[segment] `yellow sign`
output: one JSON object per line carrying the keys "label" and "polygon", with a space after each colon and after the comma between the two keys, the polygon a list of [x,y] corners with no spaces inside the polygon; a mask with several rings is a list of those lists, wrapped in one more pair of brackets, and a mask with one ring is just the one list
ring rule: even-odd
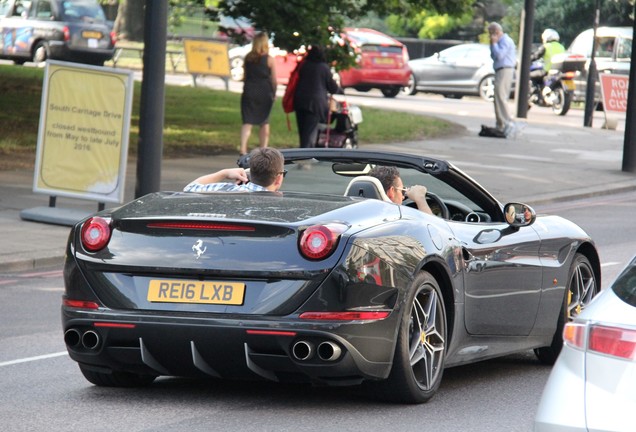
{"label": "yellow sign", "polygon": [[100,202],[123,202],[133,83],[132,72],[114,71],[114,69],[52,61],[48,61],[45,73],[40,118],[34,187],[34,191],[63,196],[96,200]]}
{"label": "yellow sign", "polygon": [[218,42],[198,40],[186,40],[183,41],[188,73],[196,75],[210,75],[222,77],[230,77],[230,65],[228,55],[228,44],[223,42]]}

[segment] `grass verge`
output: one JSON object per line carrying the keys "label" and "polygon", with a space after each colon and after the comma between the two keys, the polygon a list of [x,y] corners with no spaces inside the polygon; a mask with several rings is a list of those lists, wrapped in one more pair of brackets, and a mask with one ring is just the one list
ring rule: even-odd
{"label": "grass verge", "polygon": [[[240,94],[203,88],[167,86],[165,93],[165,111],[163,145],[164,157],[187,157],[197,155],[211,155],[229,153],[238,153],[241,122],[240,107]],[[26,168],[32,166],[35,159],[44,69],[0,64],[0,129],[0,169]],[[419,115],[364,107],[363,112],[364,120],[359,129],[360,144],[414,141],[455,134],[461,130],[461,126],[442,120]],[[294,117],[290,115],[292,130],[288,131],[286,118],[281,103],[277,100],[270,116],[271,134],[270,145],[279,148],[298,147],[298,139]],[[140,83],[136,81],[135,85],[130,137],[129,155],[136,156],[137,152],[139,117]],[[258,129],[251,134],[250,149],[257,145]]]}

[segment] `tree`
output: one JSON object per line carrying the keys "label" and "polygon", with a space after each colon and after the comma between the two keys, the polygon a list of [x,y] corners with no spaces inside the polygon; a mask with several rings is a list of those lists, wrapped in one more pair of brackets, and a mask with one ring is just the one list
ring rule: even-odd
{"label": "tree", "polygon": [[[278,47],[292,51],[302,46],[319,45],[327,48],[326,53],[330,61],[334,61],[339,69],[351,66],[355,59],[353,51],[339,36],[347,21],[359,19],[374,11],[379,16],[386,16],[390,14],[413,14],[420,10],[426,9],[455,16],[459,16],[469,10],[473,0],[284,0],[220,0],[209,2],[208,11],[212,19],[219,20],[220,16],[249,19],[255,29],[268,32]],[[246,34],[227,27],[227,33],[239,43]]]}
{"label": "tree", "polygon": [[[562,43],[567,47],[579,33],[593,26],[595,2],[590,0],[542,0],[535,2],[534,23],[533,31],[535,41],[540,43],[540,36],[544,29],[552,28],[558,31]],[[600,26],[633,26],[634,0],[601,0]],[[509,30],[518,32],[521,11],[524,6],[524,0],[509,0],[510,7],[504,23]]]}

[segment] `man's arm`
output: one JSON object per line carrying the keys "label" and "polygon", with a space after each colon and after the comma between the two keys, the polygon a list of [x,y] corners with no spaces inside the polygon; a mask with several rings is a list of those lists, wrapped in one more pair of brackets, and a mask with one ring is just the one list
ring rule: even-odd
{"label": "man's arm", "polygon": [[418,209],[423,212],[430,214],[434,214],[433,213],[428,204],[426,199],[427,187],[419,185],[415,185],[406,190],[406,196],[416,203]]}
{"label": "man's arm", "polygon": [[249,180],[245,171],[243,168],[227,168],[213,173],[202,176],[193,181],[192,183],[206,184],[217,183],[225,181],[230,181],[236,184],[244,183],[249,181]]}

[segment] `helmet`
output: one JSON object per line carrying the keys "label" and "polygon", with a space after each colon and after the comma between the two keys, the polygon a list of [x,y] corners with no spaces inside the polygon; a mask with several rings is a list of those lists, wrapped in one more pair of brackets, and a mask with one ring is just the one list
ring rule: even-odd
{"label": "helmet", "polygon": [[560,39],[558,32],[552,29],[546,29],[542,34],[541,38],[542,38],[543,43],[545,43],[553,41],[559,41]]}

